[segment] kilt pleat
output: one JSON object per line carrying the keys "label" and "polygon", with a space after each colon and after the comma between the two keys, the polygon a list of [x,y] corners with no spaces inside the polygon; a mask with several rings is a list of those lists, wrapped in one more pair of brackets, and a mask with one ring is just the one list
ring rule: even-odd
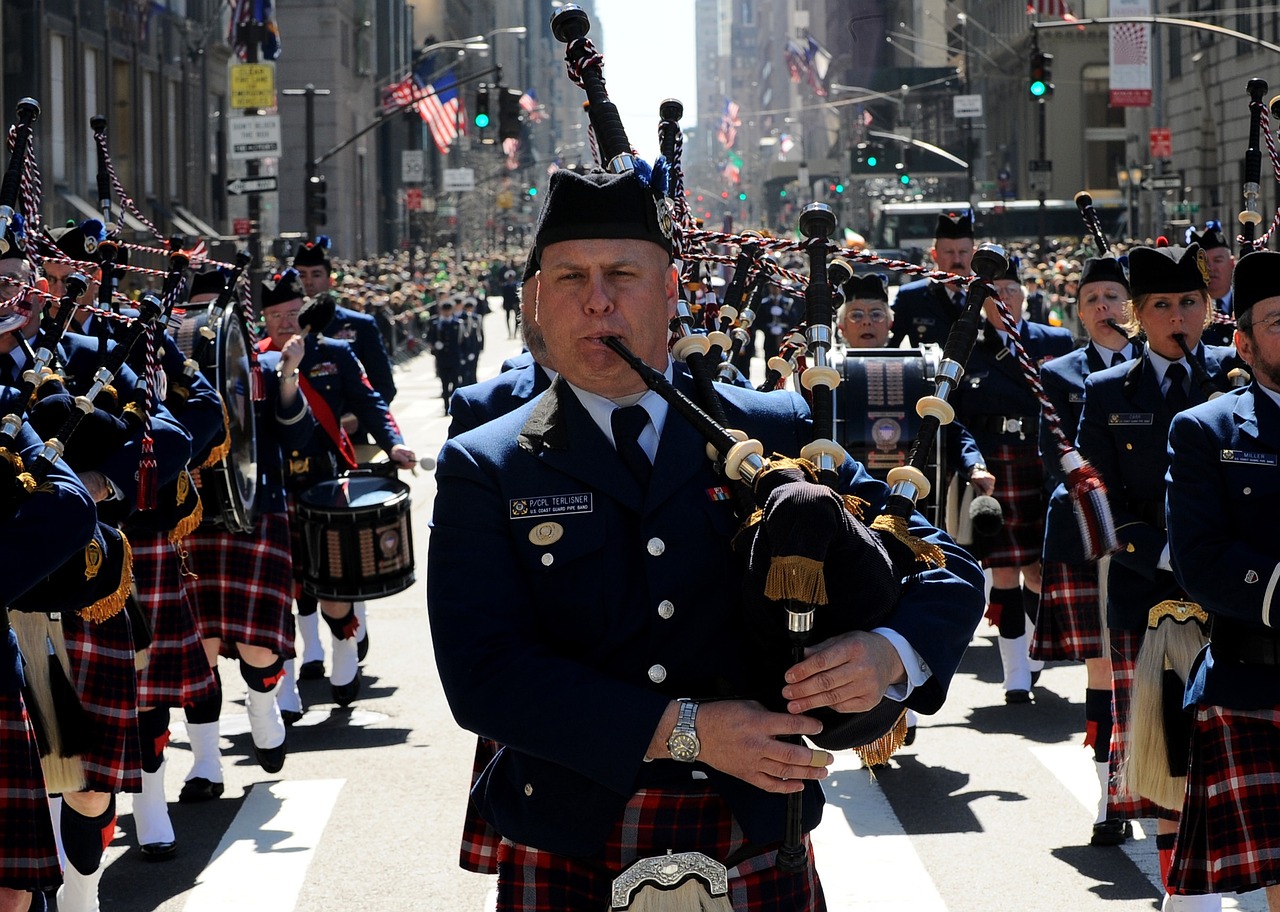
{"label": "kilt pleat", "polygon": [[[609,908],[611,881],[637,858],[696,850],[721,861],[741,855],[746,846],[745,837],[723,799],[708,788],[687,791],[642,790],[634,794],[605,845],[604,858],[589,860],[571,858],[502,840],[498,853],[497,912],[574,912]],[[760,912],[783,909],[796,912],[825,912],[826,905],[814,863],[812,847],[805,836],[810,861],[804,871],[789,875],[776,867],[776,848],[752,855],[729,870],[729,897],[735,912]]]}
{"label": "kilt pleat", "polygon": [[105,792],[137,792],[141,790],[141,753],[137,722],[137,686],[136,653],[127,612],[122,611],[99,623],[88,622],[73,612],[64,612],[62,622],[70,663],[72,684],[93,724],[94,736],[83,758],[87,790]]}
{"label": "kilt pleat", "polygon": [[1002,507],[1004,523],[983,563],[984,567],[993,568],[1022,567],[1039,561],[1043,543],[1045,517],[1047,508],[1044,493],[1045,475],[1037,447],[1033,442],[998,445],[994,454],[987,454],[988,469],[996,478],[993,495]]}
{"label": "kilt pleat", "polygon": [[1197,708],[1193,726],[1186,798],[1177,836],[1169,881],[1174,893],[1193,894],[1251,891],[1280,881],[1280,716],[1280,708],[1248,711],[1211,706]]}
{"label": "kilt pleat", "polygon": [[1047,661],[1073,660],[1078,661],[1105,656],[1097,564],[1076,564],[1046,560],[1042,569],[1042,590],[1031,653],[1032,658]]}
{"label": "kilt pleat", "polygon": [[295,656],[295,633],[292,613],[293,587],[288,521],[285,513],[268,513],[258,517],[252,534],[240,535],[213,529],[199,529],[185,540],[188,566],[197,576],[188,582],[188,593],[200,629],[205,638],[222,638],[224,652],[234,643],[264,647],[288,660]]}
{"label": "kilt pleat", "polygon": [[215,689],[215,681],[202,645],[196,621],[184,589],[179,552],[163,533],[135,532],[130,537],[133,553],[134,578],[139,604],[149,620],[152,636],[147,665],[139,674],[138,689],[139,707],[181,707],[211,695]]}
{"label": "kilt pleat", "polygon": [[[482,874],[498,874],[497,859],[501,836],[481,815],[473,799],[468,798],[460,849],[459,864],[463,869]],[[498,742],[478,737],[474,756],[471,783],[473,787],[485,769],[496,755],[499,747]]]}

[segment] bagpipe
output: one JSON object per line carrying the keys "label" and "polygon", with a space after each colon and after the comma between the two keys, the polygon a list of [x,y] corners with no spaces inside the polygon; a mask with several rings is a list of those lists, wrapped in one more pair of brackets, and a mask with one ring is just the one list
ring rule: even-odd
{"label": "bagpipe", "polygon": [[[913,521],[916,501],[931,489],[919,463],[926,459],[938,427],[954,418],[946,399],[955,388],[976,337],[977,319],[995,276],[1006,266],[1001,250],[988,247],[977,261],[983,272],[968,282],[971,306],[953,331],[932,395],[920,404],[923,430],[912,446],[912,463],[890,476],[891,489],[882,515],[867,517],[868,503],[838,490],[852,463],[835,439],[834,396],[841,379],[831,360],[834,288],[852,275],[852,263],[833,260],[836,215],[824,204],[807,205],[798,222],[803,241],[703,231],[694,224],[680,200],[678,161],[663,154],[650,173],[634,151],[604,85],[601,57],[586,37],[590,25],[586,13],[570,4],[552,16],[552,32],[564,45],[568,74],[589,96],[588,112],[606,171],[617,174],[638,169],[649,178],[659,223],[669,228],[675,255],[691,272],[699,261],[738,266],[723,306],[709,301],[695,318],[686,301],[677,302],[671,353],[694,377],[692,400],[615,339],[603,340],[655,391],[702,434],[719,471],[731,482],[743,527],[733,544],[744,565],[742,593],[747,624],[772,653],[760,672],[764,705],[781,710],[782,672],[801,659],[807,646],[839,634],[875,628],[897,604],[903,579],[946,562],[942,549],[914,535],[928,528]],[[806,308],[802,356],[796,344],[788,359],[770,363],[772,385],[786,372],[796,374],[811,404],[813,437],[795,456],[765,455],[762,443],[730,428],[714,380],[725,379],[718,366],[734,344],[728,331],[741,317],[737,304],[770,274],[802,287]],[[882,762],[901,744],[906,731],[902,705],[886,699],[868,713],[813,712],[825,724],[823,733],[810,739],[824,749],[854,748],[870,764]],[[789,795],[785,837],[778,854],[778,866],[795,871],[805,867],[800,794]],[[800,254],[809,260],[807,277],[779,265],[765,254]],[[674,154],[679,149],[669,137],[674,106],[664,101],[660,137]],[[856,254],[855,259],[927,273],[909,264]],[[714,252],[711,245],[737,246],[737,256]],[[966,280],[946,273],[929,274],[953,283]]]}

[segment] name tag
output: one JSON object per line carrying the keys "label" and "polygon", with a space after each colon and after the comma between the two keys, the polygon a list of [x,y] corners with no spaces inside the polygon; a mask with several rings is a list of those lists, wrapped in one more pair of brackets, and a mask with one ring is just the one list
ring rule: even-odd
{"label": "name tag", "polygon": [[1153,425],[1154,413],[1110,413],[1108,417],[1108,426],[1122,426]]}
{"label": "name tag", "polygon": [[1074,403],[1083,403],[1085,400],[1085,395],[1081,392],[1071,392],[1069,395],[1069,402]]}
{"label": "name tag", "polygon": [[1234,463],[1254,465],[1276,466],[1280,460],[1277,455],[1273,454],[1240,450],[1225,449],[1220,452],[1220,461],[1226,463]]}
{"label": "name tag", "polygon": [[509,501],[510,519],[524,519],[547,516],[566,515],[593,512],[593,496],[590,492],[577,494],[553,495],[514,499]]}

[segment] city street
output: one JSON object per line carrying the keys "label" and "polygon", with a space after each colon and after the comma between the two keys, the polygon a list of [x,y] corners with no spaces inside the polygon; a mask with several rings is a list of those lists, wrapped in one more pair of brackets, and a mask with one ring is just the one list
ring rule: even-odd
{"label": "city street", "polygon": [[[144,862],[135,846],[129,796],[120,800],[118,828],[101,889],[103,912],[291,912],[426,912],[480,912],[491,907],[493,880],[458,868],[458,847],[475,738],[454,724],[436,675],[424,603],[426,546],[435,484],[430,471],[404,478],[412,487],[417,581],[408,591],[369,605],[371,648],[364,669],[364,690],[350,711],[334,706],[327,681],[301,682],[308,713],[289,733],[287,762],[281,775],[266,775],[252,760],[240,675],[226,662],[221,673],[227,692],[222,721],[226,794],[216,802],[189,806],[175,803],[191,759],[180,713],[175,713],[166,777],[179,848],[177,858],[161,865]],[[1133,841],[1118,849],[1087,846],[1097,789],[1090,752],[1083,745],[1084,668],[1066,665],[1046,668],[1031,705],[1004,705],[994,632],[984,625],[975,637],[943,711],[921,721],[917,739],[873,777],[851,756],[840,756],[827,785],[827,813],[815,836],[818,866],[832,911],[860,910],[927,912],[993,912],[1050,909],[1126,912],[1159,908],[1153,823],[1140,821]],[[398,367],[395,415],[417,454],[435,456],[448,428],[431,359],[425,355]],[[500,306],[487,318],[488,342],[479,376],[490,377],[519,344],[507,339]],[[1226,900],[1225,908],[1265,910],[1262,893]]]}

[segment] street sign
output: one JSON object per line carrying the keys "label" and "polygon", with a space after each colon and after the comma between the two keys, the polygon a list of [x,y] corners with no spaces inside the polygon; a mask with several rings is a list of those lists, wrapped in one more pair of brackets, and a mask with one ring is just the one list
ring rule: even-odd
{"label": "street sign", "polygon": [[233,196],[269,192],[276,192],[278,188],[278,178],[274,175],[247,178],[235,178],[226,183],[226,194]]}
{"label": "street sign", "polygon": [[1049,192],[1052,187],[1052,160],[1028,160],[1028,189],[1033,192],[1045,191]]}
{"label": "street sign", "polygon": [[1165,191],[1170,190],[1177,190],[1183,188],[1183,178],[1179,175],[1164,175],[1160,176],[1154,176],[1144,179],[1141,187],[1145,190]]}
{"label": "street sign", "polygon": [[1172,149],[1171,128],[1154,128],[1150,130],[1149,139],[1149,150],[1151,159],[1167,159],[1172,157]]}
{"label": "street sign", "polygon": [[440,204],[437,209],[437,214],[443,218],[452,218],[457,216],[457,209],[456,205],[450,204]]}
{"label": "street sign", "polygon": [[474,170],[470,168],[458,168],[450,169],[446,168],[443,172],[443,191],[448,192],[458,192],[473,191],[475,187],[475,181]]}
{"label": "street sign", "polygon": [[402,161],[402,183],[407,184],[419,183],[423,182],[425,174],[425,154],[423,150],[403,150],[401,155]]}
{"label": "street sign", "polygon": [[232,160],[252,160],[280,156],[282,147],[281,136],[281,119],[279,115],[265,115],[261,116],[227,117],[229,147],[228,158]]}
{"label": "street sign", "polygon": [[231,67],[229,83],[230,107],[234,109],[255,108],[270,108],[276,106],[276,96],[274,78],[274,65],[267,63],[257,64],[238,64]]}
{"label": "street sign", "polygon": [[1028,165],[1028,170],[1033,173],[1038,172],[1052,172],[1053,168],[1053,164],[1051,160],[1029,160]]}
{"label": "street sign", "polygon": [[252,220],[248,218],[235,218],[233,221],[233,234],[240,237],[248,237],[252,232]]}
{"label": "street sign", "polygon": [[421,188],[406,188],[405,194],[406,208],[410,211],[419,211],[422,209],[423,195]]}
{"label": "street sign", "polygon": [[983,97],[979,95],[958,95],[953,97],[953,116],[958,119],[965,118],[981,118],[983,114]]}

